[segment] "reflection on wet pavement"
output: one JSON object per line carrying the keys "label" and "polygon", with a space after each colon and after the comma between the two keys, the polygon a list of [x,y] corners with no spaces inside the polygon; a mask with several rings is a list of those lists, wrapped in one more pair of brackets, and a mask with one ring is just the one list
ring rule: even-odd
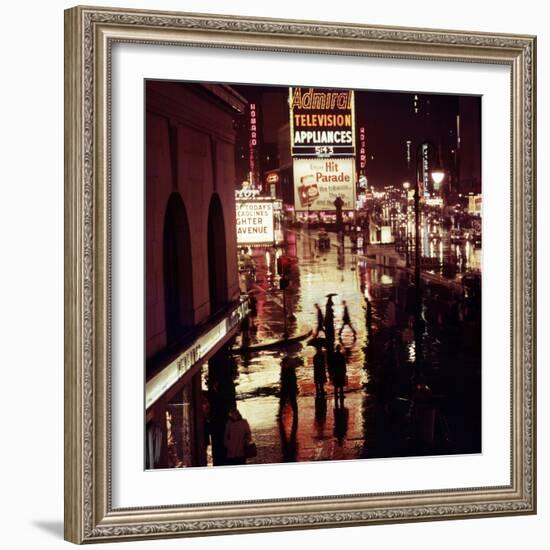
{"label": "reflection on wet pavement", "polygon": [[[314,304],[319,303],[324,313],[327,294],[334,293],[335,330],[337,335],[342,321],[342,300],[347,302],[352,324],[357,333],[355,340],[349,327],[344,328],[341,341],[347,360],[347,378],[344,406],[335,407],[334,389],[330,381],[325,385],[326,395],[317,397],[313,376],[313,356],[316,349],[303,340],[286,347],[277,347],[235,355],[239,373],[235,381],[238,408],[250,425],[259,453],[250,463],[351,459],[366,457],[463,452],[480,452],[480,436],[480,352],[475,338],[457,354],[452,352],[461,345],[465,330],[470,330],[469,336],[479,331],[480,319],[474,316],[472,322],[456,329],[454,342],[443,325],[451,304],[445,289],[433,286],[425,289],[423,298],[426,326],[422,342],[427,375],[434,395],[433,413],[420,420],[417,400],[417,417],[411,417],[411,381],[414,374],[415,347],[411,337],[410,285],[405,271],[377,266],[334,246],[319,252],[314,238],[305,232],[289,232],[287,254],[292,257],[291,284],[286,293],[287,327],[291,338],[316,328],[316,313]],[[254,286],[257,314],[252,321],[250,345],[280,339],[284,329],[283,294],[277,287],[275,251],[255,251],[256,270]],[[418,430],[424,430],[432,427],[433,436],[428,446],[419,445]],[[370,331],[365,308],[367,297],[372,303],[372,318]],[[292,359],[291,367],[281,365],[286,355]]]}

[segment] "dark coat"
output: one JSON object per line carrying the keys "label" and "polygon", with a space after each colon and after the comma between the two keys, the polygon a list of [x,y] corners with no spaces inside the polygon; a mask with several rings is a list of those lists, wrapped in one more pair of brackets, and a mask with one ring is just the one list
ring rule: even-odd
{"label": "dark coat", "polygon": [[332,372],[333,382],[334,386],[340,387],[345,385],[346,379],[346,360],[343,354],[339,351],[335,351],[332,358]]}

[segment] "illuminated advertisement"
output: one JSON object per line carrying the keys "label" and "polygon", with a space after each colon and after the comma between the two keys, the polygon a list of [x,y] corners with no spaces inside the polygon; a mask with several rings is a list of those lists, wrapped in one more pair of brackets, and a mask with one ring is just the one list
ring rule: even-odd
{"label": "illuminated advertisement", "polygon": [[330,157],[339,156],[346,157],[355,156],[354,110],[354,93],[350,90],[336,90],[298,87],[289,89],[291,142],[292,157]]}
{"label": "illuminated advertisement", "polygon": [[273,200],[252,200],[246,201],[236,200],[236,218],[237,244],[260,244],[273,243],[274,239],[274,227]]}
{"label": "illuminated advertisement", "polygon": [[299,211],[335,211],[334,201],[339,196],[343,201],[343,209],[351,210],[355,208],[355,164],[353,158],[341,159],[319,159],[293,159],[295,209]]}
{"label": "illuminated advertisement", "polygon": [[258,141],[258,130],[257,109],[255,103],[250,103],[249,108],[250,137],[249,142],[249,167],[250,181],[253,187],[257,185],[257,177],[258,167],[256,162]]}
{"label": "illuminated advertisement", "polygon": [[366,139],[365,128],[361,126],[359,134],[359,160],[360,173],[363,177],[365,173],[366,163]]}

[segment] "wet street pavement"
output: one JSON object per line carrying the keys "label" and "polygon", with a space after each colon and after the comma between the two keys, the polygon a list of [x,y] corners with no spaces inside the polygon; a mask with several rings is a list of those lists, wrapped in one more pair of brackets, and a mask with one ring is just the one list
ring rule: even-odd
{"label": "wet street pavement", "polygon": [[[470,302],[456,302],[447,287],[423,284],[424,332],[422,338],[420,371],[415,366],[415,346],[412,328],[411,287],[410,275],[404,270],[385,268],[336,246],[336,236],[331,234],[331,247],[327,250],[318,250],[315,232],[288,231],[286,254],[292,258],[290,285],[286,292],[287,328],[290,338],[303,336],[316,328],[315,302],[325,311],[326,295],[333,292],[336,342],[343,346],[348,364],[344,405],[336,406],[333,385],[328,380],[325,395],[317,395],[313,377],[313,357],[315,350],[306,337],[293,344],[254,349],[259,344],[281,340],[284,331],[283,294],[278,288],[275,250],[258,249],[253,252],[255,277],[242,273],[242,284],[250,288],[257,301],[257,315],[251,319],[250,351],[235,353],[236,369],[234,380],[238,410],[249,423],[259,454],[248,463],[271,463],[435,454],[481,452],[481,385],[480,310]],[[338,341],[345,299],[356,335],[347,326]],[[369,326],[365,309],[366,297],[372,303],[372,319]],[[243,344],[239,339],[236,349]]]}

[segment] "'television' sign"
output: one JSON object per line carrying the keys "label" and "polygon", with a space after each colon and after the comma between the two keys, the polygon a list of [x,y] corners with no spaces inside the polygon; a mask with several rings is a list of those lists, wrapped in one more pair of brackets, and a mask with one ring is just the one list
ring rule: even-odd
{"label": "'television' sign", "polygon": [[337,90],[314,88],[297,88],[289,88],[291,141],[292,157],[349,157],[355,155],[354,94],[352,90]]}
{"label": "'television' sign", "polygon": [[355,165],[353,157],[347,159],[294,159],[293,163],[295,206],[296,211],[332,211],[336,209],[334,202],[338,196],[343,200],[343,209],[355,210]]}

